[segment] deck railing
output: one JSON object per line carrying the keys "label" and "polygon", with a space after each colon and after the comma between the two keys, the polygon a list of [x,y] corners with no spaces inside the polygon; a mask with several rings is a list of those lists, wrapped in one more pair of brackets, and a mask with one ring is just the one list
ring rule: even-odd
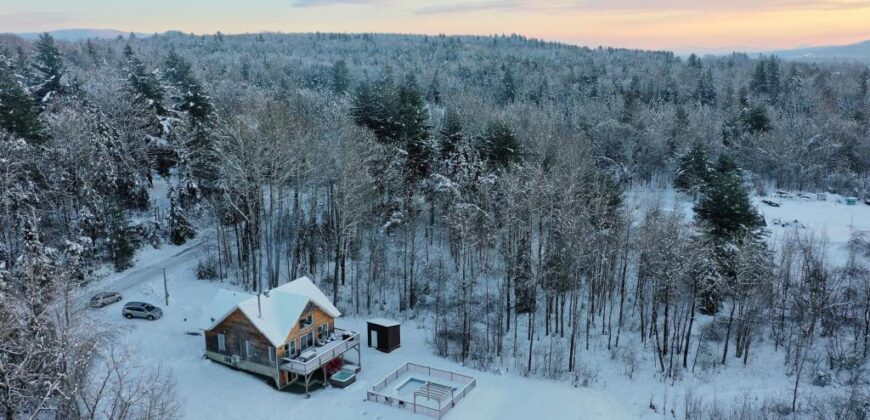
{"label": "deck railing", "polygon": [[358,345],[360,333],[334,328],[334,335],[341,336],[347,333],[352,334],[347,338],[329,342],[320,348],[316,347],[308,348],[316,352],[316,356],[308,361],[304,361],[288,358],[283,358],[283,362],[280,367],[284,370],[299,374],[307,375],[332,360],[342,355],[354,346]]}
{"label": "deck railing", "polygon": [[[412,363],[406,363],[373,386],[372,390],[367,391],[367,400],[385,404],[428,416],[434,418],[440,419],[473,389],[476,387],[476,379],[466,375]],[[440,401],[440,407],[437,409],[393,396],[389,396],[382,392],[385,388],[407,372],[423,374],[433,377],[445,379],[455,383],[465,385],[455,393],[453,397],[447,400]]]}

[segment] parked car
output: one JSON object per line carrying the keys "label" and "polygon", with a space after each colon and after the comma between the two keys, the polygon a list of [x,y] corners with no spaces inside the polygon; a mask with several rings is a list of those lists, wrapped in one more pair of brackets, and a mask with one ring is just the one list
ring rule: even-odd
{"label": "parked car", "polygon": [[128,319],[137,318],[144,318],[149,320],[153,320],[161,318],[163,314],[161,309],[151,304],[140,302],[128,302],[124,307],[122,311],[123,316]]}
{"label": "parked car", "polygon": [[100,308],[108,305],[114,303],[118,302],[122,300],[122,294],[115,292],[103,292],[95,295],[91,298],[89,302],[89,306],[95,308]]}

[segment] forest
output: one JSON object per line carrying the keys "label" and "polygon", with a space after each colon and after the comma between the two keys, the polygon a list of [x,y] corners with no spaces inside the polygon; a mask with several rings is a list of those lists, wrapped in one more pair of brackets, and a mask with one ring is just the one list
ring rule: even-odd
{"label": "forest", "polygon": [[[101,267],[130,269],[137,249],[204,241],[196,277],[260,292],[309,274],[347,315],[385,314],[430,325],[432,352],[482,370],[504,369],[589,387],[594,380],[583,355],[600,348],[631,371],[648,359],[662,382],[674,383],[697,371],[747,363],[758,352],[777,352],[794,384],[788,399],[745,407],[741,413],[722,412],[702,401],[678,414],[681,418],[866,418],[870,396],[866,371],[870,340],[870,234],[854,234],[845,260],[831,259],[823,232],[797,231],[773,239],[751,197],[783,189],[870,198],[870,69],[862,64],[790,62],[773,56],[678,56],[671,52],[581,47],[517,36],[434,36],[324,33],[296,34],[196,35],[172,32],[67,43],[45,34],[33,43],[8,34],[0,37],[0,405],[6,417],[94,418],[93,408],[110,396],[93,393],[100,379],[88,374],[106,340],[70,298]],[[118,418],[172,418],[174,403],[169,393],[142,384],[129,380],[113,398]],[[638,192],[672,189],[693,202],[692,217],[656,202],[639,204]],[[836,396],[812,399],[806,389],[837,383]],[[117,355],[112,368],[123,371],[123,355]],[[172,382],[160,371],[150,379]]]}

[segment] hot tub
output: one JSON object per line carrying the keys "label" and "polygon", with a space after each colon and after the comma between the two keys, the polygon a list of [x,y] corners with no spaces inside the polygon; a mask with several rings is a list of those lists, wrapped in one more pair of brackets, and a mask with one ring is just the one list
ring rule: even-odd
{"label": "hot tub", "polygon": [[352,371],[347,369],[343,369],[332,375],[329,379],[331,384],[336,387],[340,388],[344,388],[355,382],[356,374]]}

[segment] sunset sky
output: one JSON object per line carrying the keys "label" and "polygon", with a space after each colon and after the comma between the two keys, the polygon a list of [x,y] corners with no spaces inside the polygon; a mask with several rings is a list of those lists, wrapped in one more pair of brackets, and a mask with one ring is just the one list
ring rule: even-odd
{"label": "sunset sky", "polygon": [[99,28],[152,33],[173,30],[198,33],[232,33],[265,31],[306,32],[310,31],[472,34],[499,34],[518,33],[533,37],[591,46],[601,45],[636,48],[710,52],[735,49],[746,50],[766,50],[815,45],[843,44],[870,39],[870,0],[738,0],[724,1],[702,0],[445,0],[156,0],[0,0],[0,32],[28,32],[69,28]]}

